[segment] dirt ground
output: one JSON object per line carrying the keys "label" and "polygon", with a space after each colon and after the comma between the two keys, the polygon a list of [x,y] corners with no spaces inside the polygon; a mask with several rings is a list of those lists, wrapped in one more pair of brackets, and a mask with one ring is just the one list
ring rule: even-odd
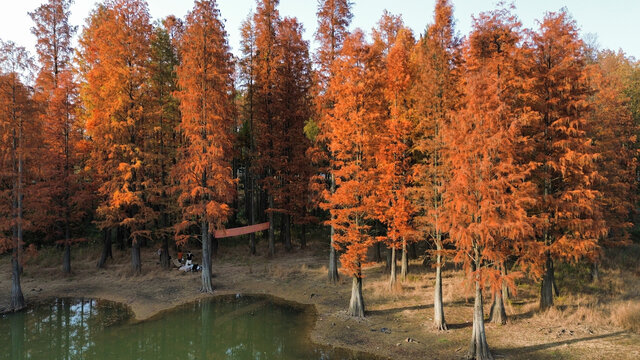
{"label": "dirt ground", "polygon": [[[400,290],[389,292],[383,264],[375,264],[365,270],[364,295],[367,313],[364,319],[353,319],[346,315],[352,281],[343,277],[338,285],[327,284],[327,244],[317,241],[304,250],[297,248],[288,254],[279,246],[275,258],[248,255],[246,246],[222,246],[213,264],[215,294],[267,294],[300,303],[315,305],[318,319],[310,335],[315,343],[361,351],[393,359],[457,359],[464,358],[470,338],[473,300],[471,290],[465,283],[461,272],[448,267],[444,274],[444,289],[445,315],[450,330],[439,332],[431,328],[434,271],[418,259],[411,261],[409,277]],[[636,306],[640,301],[640,267],[634,271],[603,268],[600,284],[586,285],[580,281],[585,275],[571,268],[559,275],[559,287],[573,289],[560,294],[557,308],[541,313],[536,307],[537,284],[524,282],[519,285],[518,294],[506,304],[509,320],[506,325],[486,324],[488,343],[496,358],[525,359],[640,359],[640,335],[624,329],[619,308]],[[143,274],[138,276],[130,276],[130,253],[114,250],[114,260],[108,260],[106,269],[95,269],[100,250],[99,245],[84,245],[73,249],[72,275],[64,276],[61,271],[62,250],[45,249],[26,263],[21,289],[28,303],[55,297],[79,297],[98,298],[121,302],[130,306],[137,320],[144,320],[178,305],[209,296],[199,293],[200,274],[160,270],[155,249],[143,249]],[[5,255],[0,258],[0,312],[8,307],[10,289],[10,257]],[[259,254],[266,254],[266,244],[259,243]],[[490,305],[485,297],[486,315]],[[194,252],[199,263],[199,254]]]}

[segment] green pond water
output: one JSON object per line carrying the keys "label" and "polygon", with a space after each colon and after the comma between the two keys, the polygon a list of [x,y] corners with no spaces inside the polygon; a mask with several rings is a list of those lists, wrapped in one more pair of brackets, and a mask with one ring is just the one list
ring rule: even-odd
{"label": "green pond water", "polygon": [[184,305],[143,322],[132,322],[129,307],[107,301],[79,299],[56,299],[47,303],[37,304],[22,312],[0,315],[0,359],[172,359],[373,359],[368,356],[339,349],[326,348],[309,342],[309,330],[315,320],[311,312],[296,305],[259,297],[231,296],[210,299]]}

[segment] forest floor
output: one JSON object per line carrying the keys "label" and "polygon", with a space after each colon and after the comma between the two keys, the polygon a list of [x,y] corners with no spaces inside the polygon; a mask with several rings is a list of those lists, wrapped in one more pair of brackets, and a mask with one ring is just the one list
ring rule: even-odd
{"label": "forest floor", "polygon": [[[471,332],[473,298],[471,289],[464,280],[463,273],[449,265],[444,273],[443,288],[446,319],[450,330],[440,332],[432,329],[434,270],[430,267],[423,267],[421,259],[411,260],[409,278],[394,292],[388,290],[388,278],[384,263],[366,267],[363,291],[367,313],[364,319],[353,319],[346,315],[352,281],[343,276],[337,285],[327,284],[327,244],[317,241],[304,250],[297,248],[288,253],[278,246],[276,257],[248,256],[246,246],[222,246],[213,263],[215,294],[268,294],[295,302],[314,305],[317,312],[317,321],[309,336],[317,343],[360,351],[394,359],[459,359],[465,356]],[[506,325],[486,324],[488,343],[496,358],[523,359],[640,359],[640,246],[636,245],[628,249],[610,254],[601,271],[601,280],[593,285],[589,280],[589,270],[584,266],[556,265],[557,277],[560,294],[553,309],[543,312],[537,310],[538,285],[524,280],[519,282],[517,294],[506,305],[509,320]],[[72,275],[64,276],[61,271],[62,250],[44,249],[26,264],[22,280],[22,288],[28,304],[54,297],[80,297],[97,298],[121,302],[130,306],[137,320],[144,320],[178,305],[209,296],[200,293],[200,274],[160,270],[155,249],[143,249],[142,275],[130,276],[130,253],[114,249],[114,260],[109,259],[105,269],[97,269],[95,265],[100,254],[100,244],[79,246],[73,249]],[[10,256],[0,256],[0,312],[8,307],[10,287]],[[260,254],[266,254],[266,244],[260,242],[258,249]],[[490,301],[485,296],[485,314],[489,313]],[[199,264],[199,253],[194,253]]]}

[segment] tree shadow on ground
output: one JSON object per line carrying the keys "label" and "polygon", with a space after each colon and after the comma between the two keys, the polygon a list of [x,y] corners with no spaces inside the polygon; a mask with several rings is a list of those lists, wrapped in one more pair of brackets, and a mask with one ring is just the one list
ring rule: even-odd
{"label": "tree shadow on ground", "polygon": [[433,304],[427,304],[425,305],[419,305],[402,307],[386,309],[374,310],[367,310],[367,314],[376,315],[387,315],[396,313],[407,310],[422,310],[430,308],[433,308]]}
{"label": "tree shadow on ground", "polygon": [[449,330],[460,329],[468,328],[472,327],[472,322],[466,322],[462,323],[447,323],[447,326]]}
{"label": "tree shadow on ground", "polygon": [[[618,331],[618,332],[579,338],[565,340],[548,343],[539,344],[520,347],[506,348],[494,348],[495,352],[502,355],[519,355],[526,354],[570,344],[613,337],[624,335],[628,336],[629,334],[624,331]],[[529,355],[526,357],[532,359],[536,358]]]}

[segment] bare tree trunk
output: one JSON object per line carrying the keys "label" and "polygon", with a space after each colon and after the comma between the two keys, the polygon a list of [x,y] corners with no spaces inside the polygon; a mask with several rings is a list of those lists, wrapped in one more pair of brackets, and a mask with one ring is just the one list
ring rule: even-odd
{"label": "bare tree trunk", "polygon": [[203,218],[201,222],[202,258],[202,275],[201,273],[202,285],[201,292],[209,293],[213,293],[212,278],[211,260],[211,256],[210,251],[211,241],[209,235],[208,222]]}
{"label": "bare tree trunk", "polygon": [[12,284],[11,291],[10,308],[9,306],[10,311],[17,311],[22,310],[25,306],[25,302],[21,287],[20,276],[20,266],[18,257],[18,253],[17,249],[14,249],[12,257]]}
{"label": "bare tree trunk", "polygon": [[[330,250],[329,257],[328,278],[329,282],[333,284],[337,283],[339,277],[337,267],[337,257],[336,250],[334,246],[334,242],[335,230],[333,226],[331,226],[330,231]],[[330,188],[331,194],[335,193],[336,186],[335,182],[335,178],[332,172],[331,177],[331,183]]]}
{"label": "bare tree trunk", "polygon": [[403,243],[401,263],[401,278],[402,282],[407,280],[408,268],[408,260],[407,247],[407,243],[406,239],[403,239]]}
{"label": "bare tree trunk", "polygon": [[108,228],[103,230],[104,234],[103,249],[100,260],[97,264],[98,269],[99,268],[104,268],[107,258],[109,257],[113,258],[112,253],[111,236],[111,232]]}
{"label": "bare tree trunk", "polygon": [[547,251],[546,258],[545,273],[543,277],[541,286],[540,305],[540,309],[543,310],[547,309],[553,306],[554,302],[553,295],[553,289],[555,281],[554,276],[553,260]]}
{"label": "bare tree trunk", "polygon": [[441,254],[442,246],[439,240],[435,243],[437,248],[436,261],[435,289],[434,292],[434,327],[438,330],[447,330],[447,325],[445,320],[443,304],[442,291],[442,256]]}
{"label": "bare tree trunk", "polygon": [[[255,196],[254,192],[256,187],[254,181],[253,176],[251,176],[249,182],[250,186],[249,197],[250,197],[249,204],[249,215],[250,225],[254,225],[256,222]],[[255,233],[249,233],[250,253],[252,255],[256,255],[256,237]]]}
{"label": "bare tree trunk", "polygon": [[[475,293],[474,312],[472,334],[469,350],[467,356],[468,359],[483,360],[492,360],[493,358],[487,343],[484,322],[482,291],[478,277],[475,280]],[[480,261],[478,251],[476,247],[475,262],[475,267],[477,270],[480,266]]]}
{"label": "bare tree trunk", "polygon": [[137,275],[141,274],[141,264],[140,249],[140,245],[138,241],[134,239],[132,241],[131,255],[132,257],[132,268],[133,274]]}
{"label": "bare tree trunk", "polygon": [[[274,255],[275,257],[275,241],[274,234],[275,228],[274,219],[274,215],[273,211],[269,211],[268,215],[269,223],[268,242],[269,252],[269,256],[273,257]],[[269,208],[273,210],[273,197],[274,196],[270,195],[268,196]]]}
{"label": "bare tree trunk", "polygon": [[391,262],[389,287],[391,291],[392,290],[396,289],[397,282],[396,259],[396,251],[395,247],[391,247]]}
{"label": "bare tree trunk", "polygon": [[385,257],[386,264],[385,265],[385,272],[387,273],[391,273],[392,267],[391,265],[392,261],[391,261],[392,259],[391,248],[387,247]]}
{"label": "bare tree trunk", "polygon": [[494,295],[493,302],[491,306],[490,312],[490,316],[489,321],[496,324],[506,324],[507,318],[503,300],[503,295],[502,288],[499,288]]}
{"label": "bare tree trunk", "polygon": [[365,306],[362,293],[362,278],[359,276],[354,276],[352,283],[352,290],[349,308],[348,312],[350,316],[359,317],[365,317]]}

